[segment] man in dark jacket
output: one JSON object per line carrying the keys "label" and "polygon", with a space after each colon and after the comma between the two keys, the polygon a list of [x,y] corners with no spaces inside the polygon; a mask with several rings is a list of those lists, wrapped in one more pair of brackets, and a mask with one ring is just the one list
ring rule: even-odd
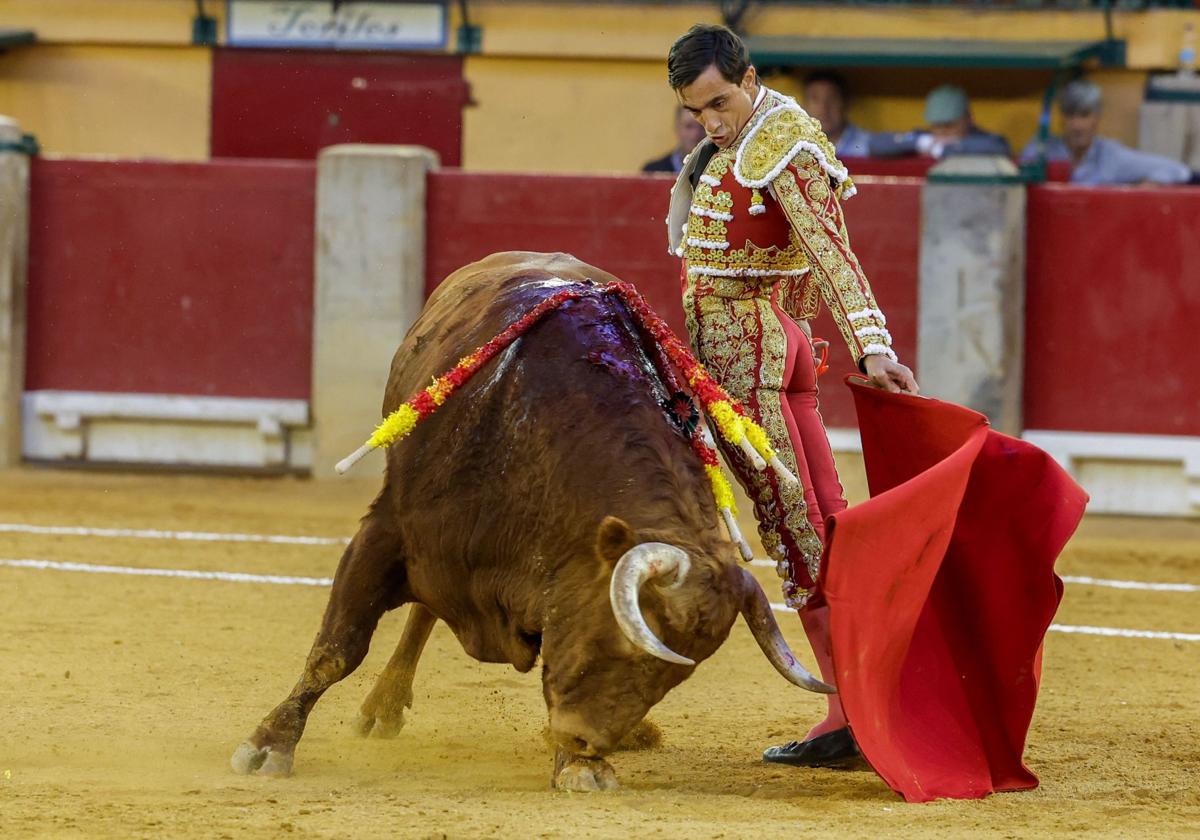
{"label": "man in dark jacket", "polygon": [[1011,156],[1008,141],[1000,135],[985,131],[974,124],[971,116],[968,98],[962,88],[945,84],[932,91],[926,98],[925,107],[926,128],[900,133],[878,133],[871,136],[870,155],[876,157],[895,157],[909,155],[922,155],[938,159],[948,156],[966,154]]}
{"label": "man in dark jacket", "polygon": [[663,157],[647,162],[642,168],[643,172],[651,173],[658,172],[677,174],[682,167],[683,160],[704,136],[704,128],[681,107],[676,107],[674,130],[677,140],[676,147]]}

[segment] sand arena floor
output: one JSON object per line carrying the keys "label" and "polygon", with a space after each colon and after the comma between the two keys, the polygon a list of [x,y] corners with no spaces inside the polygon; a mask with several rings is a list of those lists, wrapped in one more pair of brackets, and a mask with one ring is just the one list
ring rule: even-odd
{"label": "sand arena floor", "polygon": [[[104,574],[0,565],[0,837],[648,837],[1197,837],[1200,828],[1200,591],[1151,591],[1069,583],[1059,624],[1165,631],[1194,638],[1135,638],[1053,632],[1048,636],[1042,694],[1026,757],[1043,781],[1040,790],[971,802],[903,803],[873,774],[776,768],[759,762],[762,747],[798,736],[819,714],[821,700],[782,683],[739,623],[724,648],[650,714],[665,732],[661,747],[612,758],[623,788],[610,794],[556,794],[547,788],[551,760],[540,736],[545,717],[538,676],[471,661],[442,625],[435,631],[418,674],[408,725],[396,740],[360,739],[351,732],[356,709],[399,638],[404,611],[385,617],[366,663],[318,703],[297,753],[295,777],[279,780],[235,776],[227,767],[230,753],[297,678],[328,593],[323,587]],[[377,483],[78,473],[24,469],[0,474],[0,559],[325,577],[336,568],[339,546],[31,533],[27,525],[333,536],[349,536]],[[1138,581],[1200,583],[1200,527],[1197,523],[1089,518],[1058,565],[1061,574]],[[808,653],[798,621],[784,616],[783,627],[798,652]],[[770,569],[757,569],[770,595],[778,592]]]}

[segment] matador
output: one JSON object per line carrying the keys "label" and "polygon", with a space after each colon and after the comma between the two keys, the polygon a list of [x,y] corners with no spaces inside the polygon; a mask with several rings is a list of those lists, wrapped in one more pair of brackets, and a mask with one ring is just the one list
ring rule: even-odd
{"label": "matador", "polygon": [[[886,322],[851,246],[839,203],[855,194],[853,182],[818,123],[791,98],[762,86],[741,39],[723,26],[695,26],[674,44],[668,58],[668,79],[682,106],[705,128],[706,136],[687,158],[673,190],[668,222],[670,248],[682,259],[683,308],[693,348],[706,368],[767,432],[782,461],[801,480],[801,487],[779,481],[772,471],[756,471],[741,452],[725,446],[726,459],[753,502],[763,544],[778,563],[788,605],[797,608],[826,682],[835,683],[828,633],[828,609],[812,597],[824,540],[824,518],[847,507],[818,405],[815,365],[809,323],[824,300],[855,361],[877,386],[894,391],[918,391],[910,369],[898,363]],[[802,740],[766,750],[764,760],[803,766],[850,767],[861,760],[837,695],[829,695],[828,716]]]}

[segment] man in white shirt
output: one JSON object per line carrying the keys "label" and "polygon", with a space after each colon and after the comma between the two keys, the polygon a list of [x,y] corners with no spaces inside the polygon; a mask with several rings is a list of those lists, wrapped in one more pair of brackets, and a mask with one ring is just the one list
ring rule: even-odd
{"label": "man in white shirt", "polygon": [[[1093,82],[1077,79],[1063,88],[1058,103],[1064,127],[1062,137],[1049,137],[1043,150],[1047,161],[1069,161],[1073,165],[1071,183],[1086,185],[1141,184],[1200,184],[1200,177],[1181,162],[1162,156],[1132,149],[1112,139],[1097,136],[1102,106],[1102,90]],[[1022,152],[1022,162],[1034,162],[1039,158],[1038,142],[1035,137]]]}

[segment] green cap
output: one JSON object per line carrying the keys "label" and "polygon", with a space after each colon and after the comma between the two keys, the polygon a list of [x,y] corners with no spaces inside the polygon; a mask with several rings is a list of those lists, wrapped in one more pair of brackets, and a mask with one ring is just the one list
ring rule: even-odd
{"label": "green cap", "polygon": [[930,92],[925,100],[925,122],[932,125],[955,122],[968,114],[968,97],[962,88],[952,85],[942,85]]}

